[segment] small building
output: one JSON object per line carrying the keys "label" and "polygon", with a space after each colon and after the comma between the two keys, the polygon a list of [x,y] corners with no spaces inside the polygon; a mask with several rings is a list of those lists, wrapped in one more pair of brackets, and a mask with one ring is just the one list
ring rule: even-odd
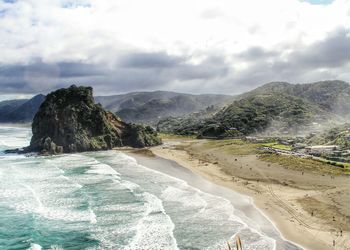
{"label": "small building", "polygon": [[322,154],[329,154],[340,149],[340,147],[336,145],[319,145],[315,146],[310,146],[305,148],[305,153],[312,155],[316,155],[318,156]]}
{"label": "small building", "polygon": [[343,151],[342,152],[342,157],[350,157],[350,150],[345,150]]}
{"label": "small building", "polygon": [[293,146],[294,149],[298,150],[306,148],[308,145],[304,143],[295,143]]}
{"label": "small building", "polygon": [[348,141],[350,141],[350,134],[346,134],[348,135],[345,135],[344,139]]}
{"label": "small building", "polygon": [[269,138],[259,137],[250,136],[246,136],[245,139],[246,141],[254,143],[265,143],[270,141],[270,139]]}
{"label": "small building", "polygon": [[238,129],[234,127],[231,127],[227,130],[230,131],[238,131]]}
{"label": "small building", "polygon": [[282,144],[283,145],[290,146],[288,145],[292,145],[296,142],[292,139],[278,139],[278,143]]}
{"label": "small building", "polygon": [[246,136],[245,139],[247,141],[252,142],[256,142],[257,141],[257,137],[250,136]]}

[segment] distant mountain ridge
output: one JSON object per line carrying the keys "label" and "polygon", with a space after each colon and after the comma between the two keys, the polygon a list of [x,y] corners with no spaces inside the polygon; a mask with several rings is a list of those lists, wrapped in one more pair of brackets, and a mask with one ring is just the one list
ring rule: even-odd
{"label": "distant mountain ridge", "polygon": [[[237,96],[219,95],[195,95],[164,91],[144,92],[135,92],[126,94],[110,96],[95,96],[96,103],[101,103],[103,107],[115,113],[124,120],[128,122],[149,124],[155,126],[159,131],[182,134],[193,134],[206,137],[226,137],[259,133],[296,133],[300,131],[313,130],[322,124],[327,127],[350,120],[350,85],[343,81],[323,81],[314,83],[300,84],[292,84],[285,82],[272,82]],[[0,102],[0,122],[30,122],[44,97],[40,95],[30,100],[16,100]]]}
{"label": "distant mountain ridge", "polygon": [[[208,94],[196,95],[173,92],[165,91],[155,91],[151,92],[134,92],[125,94],[108,96],[98,96],[94,97],[95,101],[100,104],[106,109],[114,113],[119,116],[124,120],[128,122],[144,123],[149,124],[156,124],[162,118],[170,116],[182,116],[212,106],[217,106],[221,107],[225,104],[232,100],[233,96],[224,95]],[[46,97],[42,95],[37,95],[31,99],[13,100],[0,102],[0,122],[19,122],[17,123],[31,122],[40,105]]]}
{"label": "distant mountain ridge", "polygon": [[39,94],[30,99],[24,99],[12,100],[4,101],[0,102],[0,122],[7,123],[26,123],[32,121],[34,116],[39,108],[41,104],[45,99],[45,95]]}
{"label": "distant mountain ridge", "polygon": [[134,92],[123,94],[118,95],[102,96],[96,96],[95,101],[99,103],[107,109],[113,112],[116,112],[122,109],[127,108],[134,108],[139,106],[153,99],[166,99],[171,98],[179,94],[179,93],[167,91],[155,91],[153,92]]}
{"label": "distant mountain ridge", "polygon": [[160,119],[171,116],[174,117],[182,116],[194,112],[196,112],[211,106],[219,106],[221,107],[230,102],[234,97],[227,95],[208,94],[196,95],[163,91],[155,91],[153,92],[139,92],[113,96],[99,96],[95,98],[97,102],[99,102],[107,109],[115,113],[127,122],[134,122],[152,124],[157,123]]}
{"label": "distant mountain ridge", "polygon": [[[159,130],[165,132],[175,132],[185,134],[195,133],[200,137],[226,137],[259,133],[266,131],[277,133],[296,133],[303,130],[310,129],[321,124],[330,124],[335,121],[347,120],[350,108],[350,85],[342,81],[324,81],[308,84],[292,84],[284,82],[279,82],[269,83],[250,91],[235,97],[235,101],[210,116],[196,121],[194,125],[189,119],[190,115],[172,122],[171,120],[161,120],[157,125]],[[188,126],[188,124],[193,124],[193,126]]]}
{"label": "distant mountain ridge", "polygon": [[331,111],[336,108],[340,105],[345,105],[350,108],[350,102],[347,100],[350,100],[350,86],[348,82],[337,80],[333,80],[331,81],[322,81],[313,83],[299,84],[292,84],[285,82],[276,82],[268,83],[262,86],[238,96],[239,99],[247,97],[256,95],[269,93],[284,94],[304,99],[312,103],[316,104],[325,109]]}

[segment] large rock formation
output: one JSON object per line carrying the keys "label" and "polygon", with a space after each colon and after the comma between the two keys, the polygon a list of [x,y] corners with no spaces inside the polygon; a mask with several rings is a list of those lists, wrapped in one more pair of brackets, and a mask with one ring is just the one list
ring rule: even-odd
{"label": "large rock formation", "polygon": [[122,121],[112,113],[104,110],[100,104],[95,104],[93,97],[93,91],[91,87],[78,87],[74,85],[66,89],[60,89],[47,95],[45,100],[40,107],[34,118],[32,126],[33,134],[30,145],[26,151],[31,151],[49,154],[67,153],[89,151],[105,150],[123,146],[140,147],[152,146],[160,144],[161,142],[156,133],[152,128],[139,125],[129,124]]}

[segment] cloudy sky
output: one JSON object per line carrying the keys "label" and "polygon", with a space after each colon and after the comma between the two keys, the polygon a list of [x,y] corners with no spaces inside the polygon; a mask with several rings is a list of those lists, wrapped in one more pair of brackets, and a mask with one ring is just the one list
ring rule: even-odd
{"label": "cloudy sky", "polygon": [[75,83],[94,86],[96,94],[109,94],[148,90],[168,90],[193,93],[219,93],[236,94],[256,87],[264,83],[274,81],[288,81],[294,83],[302,83],[330,79],[350,80],[350,0],[263,0],[75,0],[0,0],[0,92],[7,96],[43,93]]}

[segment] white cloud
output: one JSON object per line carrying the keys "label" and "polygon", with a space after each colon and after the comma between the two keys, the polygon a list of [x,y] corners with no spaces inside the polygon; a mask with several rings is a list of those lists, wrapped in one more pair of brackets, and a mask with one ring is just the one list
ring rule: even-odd
{"label": "white cloud", "polygon": [[[215,84],[231,83],[226,85],[225,90],[236,92],[235,83],[239,88],[240,81],[244,82],[274,80],[286,80],[284,79],[273,79],[273,72],[268,76],[263,72],[255,74],[265,77],[248,79],[247,72],[258,67],[255,63],[236,56],[252,48],[258,48],[272,53],[267,63],[289,59],[291,55],[325,39],[337,29],[350,30],[350,0],[336,0],[330,5],[314,5],[296,0],[266,0],[262,1],[252,0],[179,0],[175,1],[167,0],[82,0],[78,1],[62,0],[24,0],[7,3],[0,0],[0,47],[1,51],[0,64],[4,65],[19,64],[30,64],[39,60],[44,63],[53,64],[63,62],[76,62],[99,65],[113,71],[121,58],[131,53],[164,53],[170,56],[185,58],[187,63],[199,65],[209,57],[216,55],[222,56],[227,66],[232,70],[231,74],[219,75],[213,83],[211,79],[187,79],[182,82],[179,76],[164,82],[164,86],[178,90],[185,85],[187,91],[195,91],[201,81],[208,91],[215,91]],[[31,78],[32,91],[40,91],[44,80],[48,81],[46,74],[37,81]],[[346,67],[339,67],[332,72],[347,79]],[[318,80],[325,74],[312,74],[312,79]],[[55,71],[54,82],[57,83],[57,72]],[[118,83],[114,91],[118,92]],[[317,68],[314,73],[321,70]],[[298,77],[294,80],[302,80]]]}

